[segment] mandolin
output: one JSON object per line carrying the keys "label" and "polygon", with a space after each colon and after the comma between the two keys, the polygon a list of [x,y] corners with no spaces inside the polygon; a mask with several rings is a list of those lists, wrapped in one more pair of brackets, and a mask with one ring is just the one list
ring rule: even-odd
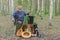
{"label": "mandolin", "polygon": [[17,32],[16,34],[17,36],[21,36],[23,31],[22,26]]}

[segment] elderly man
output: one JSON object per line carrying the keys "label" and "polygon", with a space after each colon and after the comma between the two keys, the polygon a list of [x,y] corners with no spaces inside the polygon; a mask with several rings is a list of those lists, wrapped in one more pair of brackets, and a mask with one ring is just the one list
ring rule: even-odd
{"label": "elderly man", "polygon": [[22,25],[24,20],[24,15],[25,17],[26,13],[27,12],[23,11],[23,7],[22,6],[18,6],[18,9],[13,13],[12,18],[12,23],[13,21],[16,26],[16,33],[18,29],[19,30],[20,29]]}

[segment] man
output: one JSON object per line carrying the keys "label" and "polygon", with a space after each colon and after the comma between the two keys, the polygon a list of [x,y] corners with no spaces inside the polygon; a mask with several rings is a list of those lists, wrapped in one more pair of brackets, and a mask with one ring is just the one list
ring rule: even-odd
{"label": "man", "polygon": [[16,33],[17,31],[18,30],[20,29],[22,25],[24,20],[24,16],[26,15],[25,11],[23,11],[23,7],[22,6],[18,6],[18,7],[17,11],[14,12],[12,16],[12,23],[13,21],[16,26]]}
{"label": "man", "polygon": [[[38,34],[36,35],[37,37],[39,33],[38,32],[38,27],[36,23],[32,24],[34,25],[34,34]],[[27,10],[27,16],[30,16],[30,10]],[[33,27],[31,27],[31,31],[33,31]]]}

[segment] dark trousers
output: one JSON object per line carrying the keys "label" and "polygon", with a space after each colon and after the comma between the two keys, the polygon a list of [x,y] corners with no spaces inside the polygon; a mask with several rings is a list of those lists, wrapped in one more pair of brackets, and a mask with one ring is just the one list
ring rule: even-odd
{"label": "dark trousers", "polygon": [[16,26],[16,30],[15,34],[16,34],[18,30],[22,27],[23,23],[23,21],[15,21],[14,25]]}

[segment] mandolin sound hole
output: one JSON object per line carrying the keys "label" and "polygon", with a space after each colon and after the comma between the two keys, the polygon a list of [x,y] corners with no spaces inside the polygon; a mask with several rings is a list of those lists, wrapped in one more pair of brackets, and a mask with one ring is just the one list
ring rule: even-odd
{"label": "mandolin sound hole", "polygon": [[29,34],[30,33],[26,32],[22,35],[29,36]]}

